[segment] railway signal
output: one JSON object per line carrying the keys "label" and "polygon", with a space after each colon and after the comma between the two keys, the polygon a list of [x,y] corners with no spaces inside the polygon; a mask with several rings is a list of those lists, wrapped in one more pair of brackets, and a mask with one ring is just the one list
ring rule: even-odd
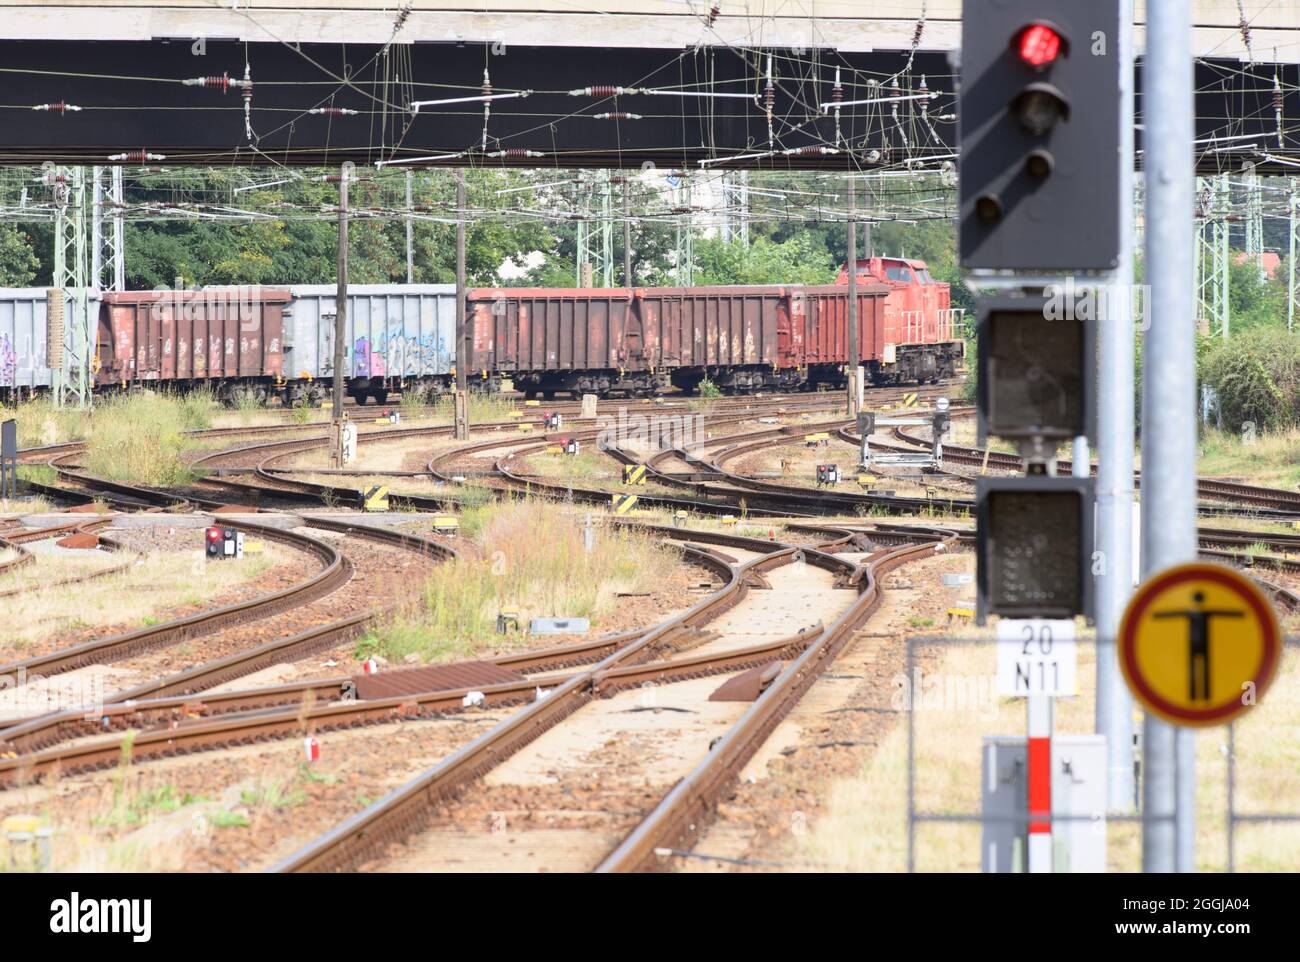
{"label": "railway signal", "polygon": [[982,624],[989,614],[1022,619],[1060,619],[1090,613],[1092,597],[1093,493],[1091,478],[1028,476],[1016,478],[980,478],[977,482],[977,621]]}
{"label": "railway signal", "polygon": [[1040,271],[1113,269],[1119,261],[1119,208],[1097,200],[1118,196],[1120,175],[1119,0],[1001,0],[970,4],[962,27],[962,73],[960,97],[960,258],[964,268]]}
{"label": "railway signal", "polygon": [[1096,332],[1091,313],[1059,293],[1053,296],[1034,295],[986,297],[979,302],[977,323],[978,353],[978,432],[981,445],[990,435],[1019,443],[1034,442],[1043,458],[1059,444],[1080,436],[1095,437]]}
{"label": "railway signal", "polygon": [[236,529],[220,526],[209,526],[205,532],[206,557],[210,560],[219,560],[227,558],[242,559],[244,551],[244,534]]}

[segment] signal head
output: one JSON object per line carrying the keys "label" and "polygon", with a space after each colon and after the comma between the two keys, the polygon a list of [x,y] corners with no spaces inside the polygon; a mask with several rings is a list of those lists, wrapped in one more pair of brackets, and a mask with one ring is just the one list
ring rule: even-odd
{"label": "signal head", "polygon": [[1017,33],[1013,39],[1013,46],[1020,61],[1030,68],[1040,72],[1047,69],[1061,57],[1068,54],[1068,42],[1055,26],[1042,20],[1028,24]]}

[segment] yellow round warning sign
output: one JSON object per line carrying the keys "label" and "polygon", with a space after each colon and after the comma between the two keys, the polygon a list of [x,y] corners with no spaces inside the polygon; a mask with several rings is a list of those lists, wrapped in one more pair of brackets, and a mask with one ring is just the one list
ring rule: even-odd
{"label": "yellow round warning sign", "polygon": [[1194,563],[1167,569],[1141,585],[1128,605],[1120,626],[1118,646],[1122,671],[1131,690],[1146,709],[1174,724],[1190,726],[1224,724],[1258,702],[1278,667],[1282,637],[1278,620],[1268,599],[1254,582],[1230,568],[1214,564]]}

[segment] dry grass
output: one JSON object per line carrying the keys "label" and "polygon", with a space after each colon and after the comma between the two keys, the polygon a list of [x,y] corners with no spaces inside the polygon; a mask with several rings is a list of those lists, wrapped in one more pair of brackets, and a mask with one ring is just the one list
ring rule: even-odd
{"label": "dry grass", "polygon": [[16,499],[0,498],[0,514],[17,514],[21,515],[45,513],[54,509],[48,500],[40,496],[20,496]]}
{"label": "dry grass", "polygon": [[[907,733],[903,715],[855,778],[837,781],[830,788],[823,811],[806,836],[791,843],[798,856],[833,869],[889,872],[906,870],[907,832]],[[926,704],[915,715],[918,809],[927,812],[978,814],[980,810],[980,753],[983,736],[1024,734],[1024,700],[981,698],[973,702],[950,696],[944,703]],[[1282,812],[1300,813],[1300,658],[1289,648],[1278,679],[1261,704],[1236,728],[1236,808],[1239,813]],[[1198,868],[1202,871],[1225,871],[1227,863],[1226,800],[1226,728],[1212,728],[1198,733]],[[1236,868],[1242,871],[1300,871],[1300,825],[1265,822],[1237,827]],[[916,827],[918,871],[979,871],[980,831],[979,823],[957,824],[930,823]],[[943,689],[945,682],[963,685],[948,691],[992,692],[995,652],[990,632],[988,644],[928,649],[937,654],[932,668],[923,671]],[[1095,663],[1090,643],[1079,647],[1079,695],[1057,700],[1056,731],[1064,734],[1093,732]],[[1141,860],[1140,827],[1113,821],[1108,826],[1108,866],[1111,871],[1140,871]],[[983,678],[984,689],[970,687]]]}
{"label": "dry grass", "polygon": [[1201,439],[1198,473],[1202,476],[1232,478],[1249,483],[1295,490],[1300,480],[1300,430],[1265,432],[1249,436],[1216,431],[1207,431]]}
{"label": "dry grass", "polygon": [[165,395],[142,392],[108,399],[96,409],[87,441],[85,464],[90,474],[117,481],[155,486],[169,486],[187,483],[193,477],[181,456],[185,446],[184,431],[206,425],[204,401],[192,395],[183,399]]}
{"label": "dry grass", "polygon": [[616,593],[652,590],[677,564],[677,554],[638,533],[604,525],[600,516],[594,516],[595,545],[589,553],[583,546],[583,515],[563,511],[551,504],[529,500],[474,508],[482,558],[464,558],[438,568],[425,584],[422,608],[373,631],[358,645],[361,656],[377,653],[393,661],[415,652],[425,662],[469,654],[495,639],[496,614],[504,607],[518,607],[523,624],[533,617],[588,617],[595,621],[614,607]]}
{"label": "dry grass", "polygon": [[[283,558],[276,547],[267,544],[261,554],[247,556],[239,563],[208,564],[200,547],[193,552],[158,552],[145,555],[125,572],[77,585],[30,591],[4,600],[5,624],[0,641],[0,658],[6,661],[23,658],[33,643],[68,632],[108,625],[144,626],[157,620],[159,612],[185,605],[198,606],[241,583],[257,577]],[[15,576],[28,578],[40,573],[54,573],[57,565],[41,557],[32,572]]]}
{"label": "dry grass", "polygon": [[6,574],[0,574],[0,591],[38,589],[42,584],[70,577],[81,576],[109,568],[122,563],[123,555],[96,550],[69,551],[55,548],[52,541],[38,541],[25,546],[35,557],[35,561]]}
{"label": "dry grass", "polygon": [[[131,734],[125,736],[120,762],[107,778],[100,781],[98,792],[70,809],[64,806],[58,819],[41,811],[42,824],[54,829],[49,870],[56,872],[150,872],[187,870],[190,852],[219,843],[224,832],[254,826],[276,810],[304,803],[306,783],[317,777],[298,763],[284,765],[278,772],[204,790],[210,794],[193,795],[177,787],[165,766],[135,766],[131,759]],[[7,851],[5,840],[0,836],[0,873],[37,871],[27,849]],[[22,797],[25,790],[20,789],[0,800],[0,816],[43,808]]]}

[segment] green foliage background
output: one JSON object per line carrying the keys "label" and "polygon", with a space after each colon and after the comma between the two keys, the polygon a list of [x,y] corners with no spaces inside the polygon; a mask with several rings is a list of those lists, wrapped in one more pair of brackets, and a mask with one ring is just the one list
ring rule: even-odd
{"label": "green foliage background", "polygon": [[[333,283],[336,269],[336,226],[331,216],[338,189],[310,170],[291,177],[282,169],[227,169],[132,173],[126,202],[166,210],[203,203],[264,211],[265,217],[249,223],[189,216],[127,221],[127,282],[130,289],[232,283]],[[467,232],[467,271],[473,286],[574,286],[579,225],[548,214],[573,209],[575,174],[569,171],[473,169],[466,172],[471,223]],[[843,187],[843,180],[812,174],[753,172],[748,183],[755,189],[748,244],[697,233],[693,245],[693,282],[699,285],[832,283],[847,255],[844,223],[818,204]],[[1286,332],[1288,264],[1285,259],[1270,280],[1235,252],[1230,269],[1230,340],[1200,338],[1198,349],[1200,379],[1217,392],[1224,426],[1250,421],[1275,430],[1300,426],[1300,336]],[[405,171],[364,171],[350,191],[355,208],[388,211],[386,218],[355,218],[351,225],[351,278],[358,284],[406,280],[405,225],[399,215],[405,203]],[[935,279],[951,284],[952,303],[974,320],[974,295],[961,280],[952,221],[937,217],[910,221],[873,219],[858,250],[923,259]],[[425,284],[454,281],[454,174],[447,169],[414,173],[414,280]],[[48,222],[0,222],[0,286],[41,286],[51,281],[54,231]],[[645,216],[632,224],[632,270],[637,285],[675,285],[682,273],[676,263],[677,227],[670,218]],[[860,197],[860,209],[884,219],[899,208],[887,187],[876,186],[874,194]],[[1287,252],[1284,219],[1266,219],[1265,248]],[[664,200],[634,179],[634,210],[651,211]],[[952,201],[936,180],[908,185],[906,202],[917,205],[917,191]],[[616,284],[622,284],[623,236],[616,224],[613,235]],[[1235,224],[1231,241],[1235,250],[1244,245],[1243,225]],[[305,211],[322,212],[322,220],[291,216]],[[969,367],[974,370],[975,344],[968,340]],[[1139,385],[1141,337],[1137,340]]]}

